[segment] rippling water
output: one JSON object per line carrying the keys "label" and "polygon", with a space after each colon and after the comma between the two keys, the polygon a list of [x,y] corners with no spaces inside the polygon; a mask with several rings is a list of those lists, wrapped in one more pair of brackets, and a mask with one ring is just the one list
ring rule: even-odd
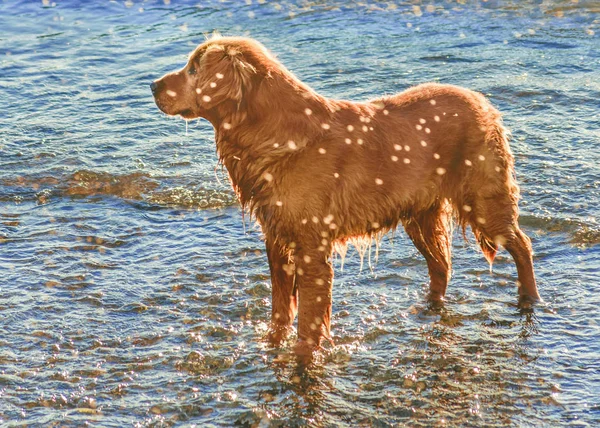
{"label": "rippling water", "polygon": [[[380,2],[311,1],[89,2],[45,1],[0,1],[0,423],[9,426],[25,425],[166,426],[184,424],[227,426],[473,426],[542,425],[598,426],[600,422],[600,225],[600,117],[600,8],[595,1]],[[267,45],[290,69],[324,95],[361,100],[431,80],[468,86],[484,93],[503,111],[511,131],[523,196],[521,223],[533,241],[538,280],[545,303],[527,312],[516,308],[515,267],[506,252],[499,255],[492,274],[472,241],[455,240],[454,275],[443,308],[430,308],[425,301],[428,276],[425,262],[402,233],[383,243],[375,269],[359,269],[360,256],[349,254],[334,287],[333,337],[336,342],[305,372],[288,361],[291,343],[277,350],[260,342],[270,316],[270,281],[260,231],[243,219],[223,172],[217,167],[212,128],[205,122],[186,123],[159,114],[148,89],[151,80],[185,63],[187,53],[215,29],[227,35],[252,35]]]}

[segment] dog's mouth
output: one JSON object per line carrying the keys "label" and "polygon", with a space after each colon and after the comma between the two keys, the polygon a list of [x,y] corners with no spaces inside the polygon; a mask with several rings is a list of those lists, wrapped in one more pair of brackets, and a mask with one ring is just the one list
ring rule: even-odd
{"label": "dog's mouth", "polygon": [[179,115],[185,119],[193,119],[197,117],[192,111],[191,109],[184,109],[177,113],[175,113]]}
{"label": "dog's mouth", "polygon": [[155,102],[158,108],[164,113],[170,116],[176,116],[178,115],[186,119],[193,119],[197,117],[193,112],[191,109],[185,109],[177,111],[173,111],[168,107],[162,104],[159,100],[155,98]]}

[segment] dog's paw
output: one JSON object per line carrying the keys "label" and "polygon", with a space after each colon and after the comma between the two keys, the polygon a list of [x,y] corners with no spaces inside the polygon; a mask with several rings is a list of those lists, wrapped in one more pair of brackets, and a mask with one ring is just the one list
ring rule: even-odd
{"label": "dog's paw", "polygon": [[289,326],[274,325],[272,324],[263,339],[271,345],[275,347],[281,346],[282,342],[284,342],[291,332],[292,332],[293,328]]}
{"label": "dog's paw", "polygon": [[544,302],[540,296],[540,295],[536,293],[537,294],[531,295],[527,295],[523,294],[519,296],[518,305],[519,309],[530,309],[539,304],[544,303]]}
{"label": "dog's paw", "polygon": [[309,340],[299,339],[293,349],[297,359],[298,365],[308,365],[313,361],[315,352],[321,348]]}

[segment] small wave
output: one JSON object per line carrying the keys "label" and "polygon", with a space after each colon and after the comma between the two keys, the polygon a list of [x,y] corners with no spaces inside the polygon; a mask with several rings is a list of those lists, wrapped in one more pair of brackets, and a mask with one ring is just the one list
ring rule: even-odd
{"label": "small wave", "polygon": [[126,199],[131,199],[138,200],[143,199],[143,195],[157,188],[159,184],[153,180],[147,174],[136,172],[136,173],[121,175],[115,175],[108,173],[84,170],[76,172],[69,177],[67,181],[66,186],[62,191],[65,195],[76,196],[112,195]]}
{"label": "small wave", "polygon": [[193,184],[168,187],[169,178],[160,179],[153,177],[146,173],[138,172],[123,175],[87,170],[79,170],[63,178],[57,177],[21,176],[2,180],[1,184],[10,188],[9,192],[0,196],[0,200],[23,202],[28,200],[43,204],[50,202],[53,198],[62,197],[83,198],[96,196],[111,196],[131,201],[136,201],[157,206],[199,209],[219,208],[234,205],[237,200],[233,192],[207,189]]}
{"label": "small wave", "polygon": [[570,235],[569,243],[579,247],[589,247],[600,243],[600,226],[596,224],[591,224],[579,219],[567,218],[563,219],[559,218],[548,217],[520,216],[520,224],[534,228],[539,228],[548,232],[562,232]]}
{"label": "small wave", "polygon": [[189,208],[198,208],[202,209],[223,207],[232,205],[236,203],[236,199],[234,195],[218,191],[203,189],[190,189],[182,187],[176,187],[170,189],[154,192],[149,197],[147,201],[155,204],[169,206],[173,206]]}
{"label": "small wave", "polygon": [[458,57],[453,55],[447,54],[449,55],[438,55],[424,56],[420,58],[421,60],[431,62],[457,63],[468,63],[479,62],[479,60],[462,57]]}

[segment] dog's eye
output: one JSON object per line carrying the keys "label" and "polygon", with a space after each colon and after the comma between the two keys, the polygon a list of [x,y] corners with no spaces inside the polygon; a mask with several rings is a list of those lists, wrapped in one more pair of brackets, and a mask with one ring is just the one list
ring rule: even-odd
{"label": "dog's eye", "polygon": [[194,75],[196,74],[196,70],[195,66],[191,66],[188,70],[188,74],[190,75]]}

